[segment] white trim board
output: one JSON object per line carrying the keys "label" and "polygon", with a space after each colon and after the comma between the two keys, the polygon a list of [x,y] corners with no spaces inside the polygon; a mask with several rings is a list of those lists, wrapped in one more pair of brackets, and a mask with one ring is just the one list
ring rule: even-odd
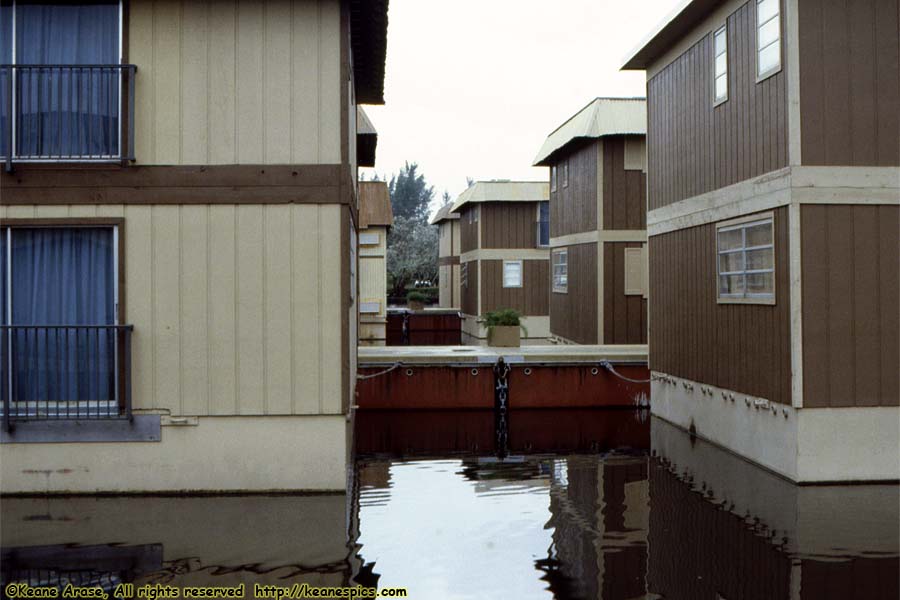
{"label": "white trim board", "polygon": [[550,248],[528,249],[517,248],[507,249],[478,249],[467,252],[460,255],[460,262],[470,262],[476,260],[549,260],[550,256]]}

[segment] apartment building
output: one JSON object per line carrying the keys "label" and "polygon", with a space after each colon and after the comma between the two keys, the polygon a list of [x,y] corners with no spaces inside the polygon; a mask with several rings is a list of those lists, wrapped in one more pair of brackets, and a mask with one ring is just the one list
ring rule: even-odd
{"label": "apartment building", "polygon": [[445,204],[429,222],[433,225],[437,225],[439,233],[439,252],[438,256],[439,274],[439,301],[438,306],[442,308],[459,308],[461,304],[460,291],[460,217],[458,213],[451,212],[452,204]]}

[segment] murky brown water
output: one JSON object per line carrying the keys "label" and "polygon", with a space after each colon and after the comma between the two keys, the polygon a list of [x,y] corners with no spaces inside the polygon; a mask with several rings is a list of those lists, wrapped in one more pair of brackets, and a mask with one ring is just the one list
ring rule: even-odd
{"label": "murky brown water", "polygon": [[536,598],[624,600],[638,598],[805,600],[858,598],[894,600],[900,595],[900,488],[893,486],[797,487],[654,419],[631,411],[515,411],[511,414],[507,458],[495,458],[492,414],[447,412],[392,418],[386,414],[360,415],[356,435],[362,455],[355,461],[350,495],[140,498],[2,499],[2,581],[99,583],[107,588],[124,581],[169,583],[178,586],[305,582],[318,586],[364,585],[406,587],[415,599]]}

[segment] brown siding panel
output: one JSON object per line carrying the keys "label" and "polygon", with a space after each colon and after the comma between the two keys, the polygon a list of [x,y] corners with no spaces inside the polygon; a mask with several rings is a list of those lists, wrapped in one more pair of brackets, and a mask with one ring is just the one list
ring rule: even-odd
{"label": "brown siding panel", "polygon": [[537,213],[537,202],[496,202],[481,204],[482,234],[482,248],[536,248]]}
{"label": "brown siding panel", "polygon": [[568,293],[550,293],[550,329],[552,334],[580,344],[598,344],[597,333],[598,316],[597,279],[597,243],[568,246]]}
{"label": "brown siding panel", "polygon": [[463,253],[474,250],[478,248],[478,222],[470,223],[470,214],[474,207],[473,205],[467,205],[461,212],[461,217],[459,221],[460,225],[460,251]]}
{"label": "brown siding panel", "polygon": [[604,319],[604,344],[647,344],[647,300],[640,295],[624,295],[624,248],[640,248],[642,243],[604,243],[604,297],[603,301]]}
{"label": "brown siding panel", "polygon": [[776,277],[776,305],[717,304],[716,284],[715,223],[708,224],[650,237],[650,363],[653,370],[787,404],[791,401],[789,265],[788,254],[788,217],[786,208],[777,208],[775,212]]}
{"label": "brown siding panel", "polygon": [[785,84],[787,64],[778,73],[757,84],[755,74],[755,2],[748,2],[728,17],[729,53],[729,99],[714,109],[712,76],[713,62],[712,31],[648,81],[648,171],[653,174],[648,183],[648,206],[651,210],[787,166],[787,141],[786,124],[787,98]]}
{"label": "brown siding panel", "polygon": [[549,314],[549,300],[548,296],[549,282],[549,260],[523,260],[523,286],[519,288],[502,288],[502,260],[481,260],[482,308],[484,313],[505,308],[511,308],[517,310],[526,316],[545,316]]}
{"label": "brown siding panel", "polygon": [[898,8],[897,0],[875,0],[867,2],[847,2],[843,0],[800,0],[799,7],[800,94],[802,163],[808,165],[894,166],[900,164],[900,144],[897,139],[900,128],[900,46]]}
{"label": "brown siding panel", "polygon": [[900,384],[897,366],[900,362],[900,249],[897,232],[900,227],[900,209],[896,206],[804,205],[801,210],[802,255],[804,407],[869,406],[900,406]]}
{"label": "brown siding panel", "polygon": [[[594,140],[582,146],[557,162],[558,172],[557,192],[551,192],[550,200],[551,236],[555,237],[588,231],[597,230],[597,172],[599,143]],[[569,168],[569,185],[564,188],[562,177],[563,164],[568,161]]]}
{"label": "brown siding panel", "polygon": [[604,137],[603,150],[603,229],[641,230],[646,229],[646,174],[639,170],[624,170],[624,156],[625,138],[621,136]]}
{"label": "brown siding panel", "polygon": [[462,264],[467,265],[468,272],[467,277],[468,285],[461,285],[461,309],[463,313],[471,315],[479,315],[478,304],[478,288],[479,276],[478,261],[473,260]]}

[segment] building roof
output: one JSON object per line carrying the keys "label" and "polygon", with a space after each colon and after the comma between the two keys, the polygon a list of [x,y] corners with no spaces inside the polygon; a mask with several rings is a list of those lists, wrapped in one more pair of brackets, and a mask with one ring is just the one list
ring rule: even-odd
{"label": "building roof", "polygon": [[361,167],[374,167],[375,165],[377,142],[377,132],[365,112],[361,106],[357,106],[357,165]]}
{"label": "building roof", "polygon": [[353,66],[356,100],[359,104],[384,104],[384,86],[388,17],[388,0],[350,0],[349,4]]}
{"label": "building roof", "polygon": [[547,137],[533,162],[533,166],[546,166],[565,149],[580,141],[610,135],[637,134],[646,135],[646,98],[601,98],[597,97],[555,130]]}
{"label": "building roof", "polygon": [[465,205],[471,203],[498,202],[536,202],[549,200],[549,182],[497,180],[481,181],[476,182],[462,193],[453,204],[450,210],[457,213]]}
{"label": "building roof", "polygon": [[682,0],[678,6],[672,11],[632,50],[624,61],[622,70],[645,70],[664,53],[706,17],[723,0]]}
{"label": "building roof", "polygon": [[387,183],[380,181],[360,181],[359,186],[359,227],[362,229],[373,226],[391,226],[393,222],[392,208]]}
{"label": "building roof", "polygon": [[460,218],[460,214],[451,212],[454,203],[448,203],[441,207],[438,211],[430,220],[428,224],[435,224],[447,220],[456,220]]}

